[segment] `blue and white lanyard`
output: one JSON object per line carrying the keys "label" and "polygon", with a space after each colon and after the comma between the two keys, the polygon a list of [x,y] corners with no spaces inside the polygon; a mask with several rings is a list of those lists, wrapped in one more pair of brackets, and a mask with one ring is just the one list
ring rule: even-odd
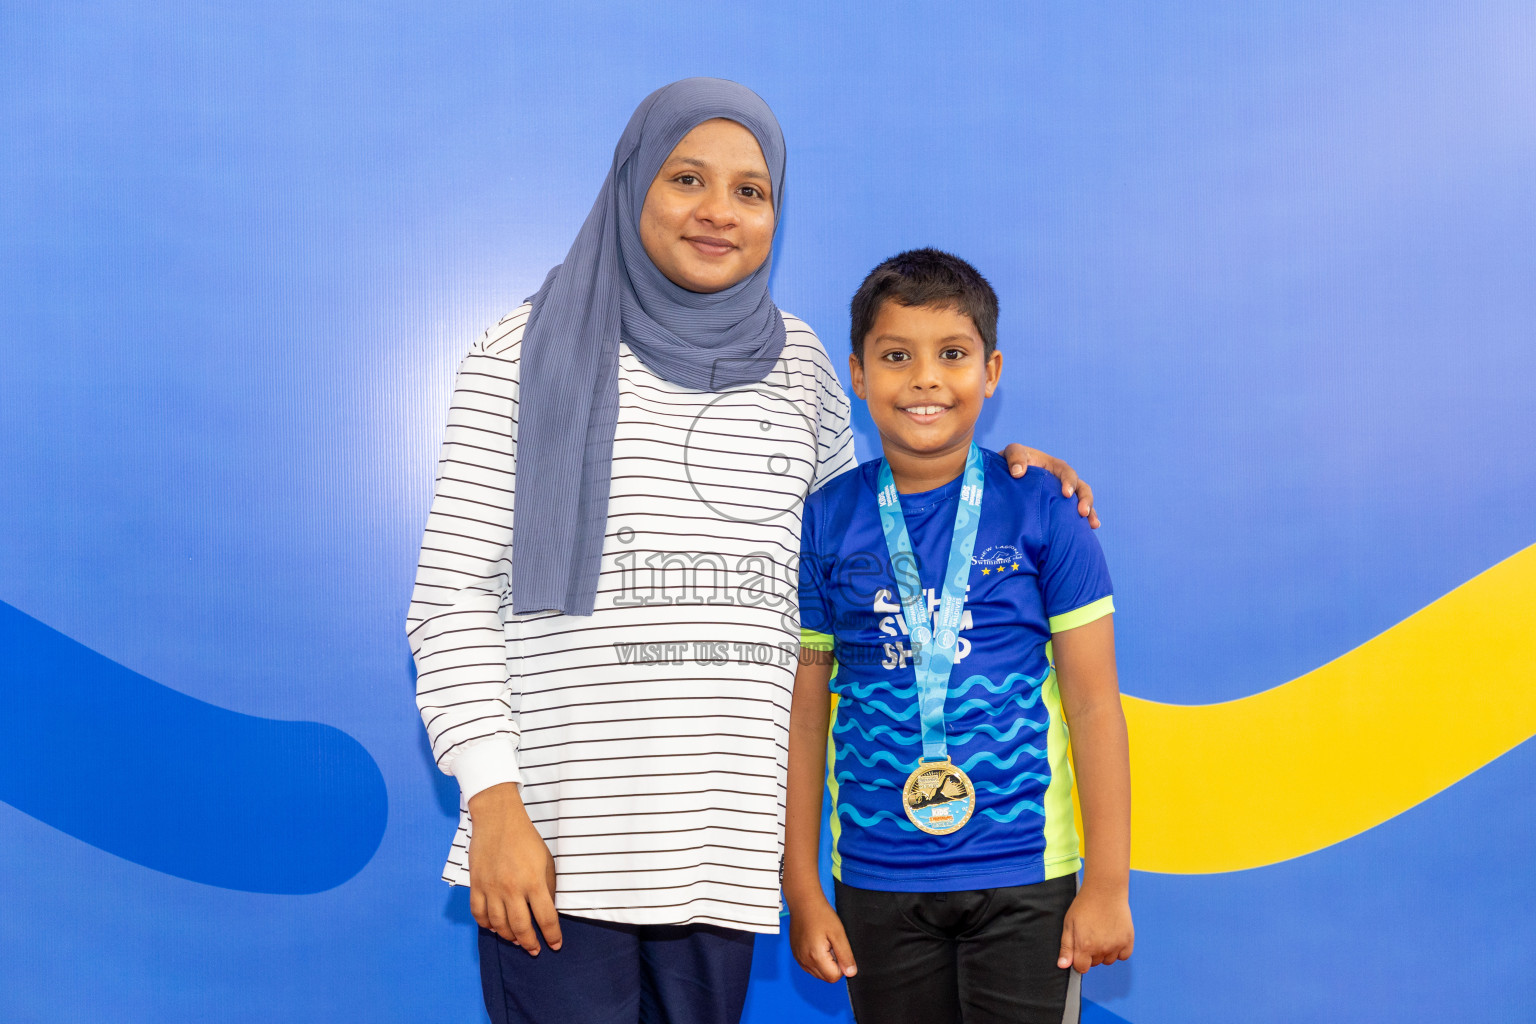
{"label": "blue and white lanyard", "polygon": [[914,654],[914,669],[918,692],[924,762],[948,760],[944,710],[970,573],[984,485],[984,468],[981,450],[973,442],[968,453],[936,622],[930,622],[928,603],[922,591],[915,557],[889,464],[881,460],[878,499],[881,522]]}

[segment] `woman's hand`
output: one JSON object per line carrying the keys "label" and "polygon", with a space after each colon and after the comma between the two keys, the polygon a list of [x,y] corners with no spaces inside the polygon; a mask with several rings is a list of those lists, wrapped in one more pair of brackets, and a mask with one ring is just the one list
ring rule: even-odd
{"label": "woman's hand", "polygon": [[1134,948],[1134,930],[1127,897],[1124,892],[1095,888],[1085,884],[1066,913],[1057,967],[1062,968],[1071,967],[1082,974],[1092,966],[1111,964],[1129,958]]}
{"label": "woman's hand", "polygon": [[857,970],[843,926],[836,912],[821,893],[818,887],[814,894],[791,906],[791,948],[796,960],[806,972],[829,983],[855,975]]}
{"label": "woman's hand", "polygon": [[554,862],[543,839],[527,815],[515,783],[506,782],[482,791],[468,801],[472,827],[467,859],[471,878],[471,911],[477,923],[537,957],[540,947],[534,921],[553,950],[561,948],[562,938],[554,900],[556,885]]}
{"label": "woman's hand", "polygon": [[1065,462],[1038,450],[1016,443],[1007,446],[1002,453],[1008,462],[1012,476],[1021,477],[1029,466],[1038,466],[1060,479],[1063,497],[1078,496],[1078,514],[1088,518],[1090,526],[1095,529],[1100,527],[1100,519],[1094,508],[1092,489],[1086,481],[1081,480],[1075,470]]}

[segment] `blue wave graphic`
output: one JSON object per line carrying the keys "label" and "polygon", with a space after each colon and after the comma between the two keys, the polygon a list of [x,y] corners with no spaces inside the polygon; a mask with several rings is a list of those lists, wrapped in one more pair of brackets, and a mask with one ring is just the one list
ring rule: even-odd
{"label": "blue wave graphic", "polygon": [[949,746],[961,746],[970,742],[980,734],[985,734],[999,742],[1008,742],[1013,740],[1023,728],[1027,727],[1037,733],[1045,730],[1047,725],[1025,718],[1018,718],[1006,732],[991,724],[983,723],[962,732],[951,734],[948,739]]}
{"label": "blue wave graphic", "polygon": [[917,757],[909,762],[900,761],[890,752],[879,749],[867,758],[855,748],[848,744],[844,744],[835,748],[835,758],[840,759],[850,756],[867,767],[874,767],[881,762],[886,762],[904,773],[909,773],[917,768],[918,761]]}
{"label": "blue wave graphic", "polygon": [[920,734],[910,730],[900,730],[888,725],[876,725],[867,729],[854,718],[850,717],[833,728],[833,734],[841,734],[852,730],[856,731],[868,741],[874,742],[879,735],[890,734],[894,742],[903,745],[914,745],[921,742]]}
{"label": "blue wave graphic", "polygon": [[1005,786],[1001,786],[988,780],[973,780],[977,789],[985,791],[1001,796],[1009,796],[1016,792],[1028,781],[1034,781],[1049,785],[1050,776],[1034,772],[1024,772],[1017,775]]}
{"label": "blue wave graphic", "polygon": [[176,877],[233,890],[278,894],[312,894],[336,887],[359,872],[379,848],[387,820],[388,796],[379,766],[357,740],[333,727],[313,722],[272,720],[241,714],[202,702],[129,670],[0,601],[0,716],[10,727],[0,747],[0,800],[98,849]]}
{"label": "blue wave graphic", "polygon": [[960,698],[978,685],[994,695],[1002,694],[1016,688],[1021,683],[1031,688],[1037,687],[1046,677],[1048,672],[1038,678],[1021,673],[1010,673],[1001,683],[993,683],[988,677],[978,674],[970,676],[959,687],[951,687],[948,693],[949,698]]}
{"label": "blue wave graphic", "polygon": [[[951,699],[962,697],[979,686],[995,696],[1013,689],[1020,683],[1032,688],[1038,686],[1047,676],[1035,677],[1020,673],[1011,673],[1003,681],[995,683],[982,674],[971,675],[958,685],[949,687],[947,697]],[[853,682],[843,685],[834,685],[835,692],[863,701],[878,692],[888,693],[897,698],[915,700],[917,696],[916,684],[898,687],[886,679],[867,683]]]}
{"label": "blue wave graphic", "polygon": [[1043,759],[1047,757],[1046,751],[1028,744],[1020,744],[1008,758],[1002,759],[990,751],[983,751],[966,760],[960,767],[963,772],[970,773],[979,763],[988,762],[1000,769],[1012,768],[1022,754],[1027,753],[1036,758]]}
{"label": "blue wave graphic", "polygon": [[[946,722],[956,721],[972,709],[982,709],[991,714],[998,714],[1014,703],[1024,710],[1034,707],[1039,701],[1041,690],[1035,689],[1027,695],[1015,694],[994,705],[981,698],[972,698],[947,711],[944,716]],[[882,701],[871,700],[864,703],[865,709],[877,709],[886,716],[898,721],[906,721],[912,719],[919,711],[916,700],[903,711],[897,711]]]}
{"label": "blue wave graphic", "polygon": [[[948,735],[948,744],[952,747],[963,746],[973,741],[980,735],[986,735],[998,742],[1011,742],[1025,727],[1037,733],[1046,729],[1045,724],[1019,717],[1008,730],[1002,730],[991,724],[983,723],[971,729]],[[920,733],[910,730],[903,730],[888,725],[878,724],[867,728],[855,718],[849,717],[833,727],[833,733],[840,735],[856,730],[866,741],[875,742],[879,736],[888,734],[895,743],[905,746],[911,746],[921,743]]]}
{"label": "blue wave graphic", "polygon": [[905,831],[914,832],[920,831],[904,817],[885,810],[878,810],[872,816],[866,817],[849,805],[840,803],[838,809],[838,813],[847,817],[858,825],[866,827],[872,826],[882,820],[888,820],[892,821]]}
{"label": "blue wave graphic", "polygon": [[1017,803],[1007,812],[999,812],[990,808],[982,809],[981,813],[999,822],[1006,823],[1014,821],[1023,811],[1028,810],[1035,812],[1043,817],[1046,813],[1042,806],[1030,800],[1022,800]]}
{"label": "blue wave graphic", "polygon": [[999,714],[1011,704],[1016,704],[1023,709],[1033,708],[1039,701],[1041,692],[1038,688],[1031,691],[1029,695],[1015,694],[994,705],[980,698],[973,698],[946,712],[945,721],[956,721],[972,708],[980,708],[991,714]]}
{"label": "blue wave graphic", "polygon": [[882,789],[899,789],[903,788],[901,783],[886,778],[878,778],[871,782],[866,782],[859,779],[850,771],[844,771],[836,774],[833,780],[840,784],[851,784],[867,791],[874,791]]}
{"label": "blue wave graphic", "polygon": [[898,687],[888,681],[882,680],[863,684],[855,682],[844,685],[835,685],[834,690],[840,694],[848,694],[858,700],[864,700],[876,692],[888,692],[897,698],[916,699],[916,688],[915,684],[903,687]]}
{"label": "blue wave graphic", "polygon": [[906,721],[918,714],[919,708],[915,700],[904,712],[898,712],[882,701],[869,701],[864,704],[865,709],[878,709],[884,714],[898,721]]}

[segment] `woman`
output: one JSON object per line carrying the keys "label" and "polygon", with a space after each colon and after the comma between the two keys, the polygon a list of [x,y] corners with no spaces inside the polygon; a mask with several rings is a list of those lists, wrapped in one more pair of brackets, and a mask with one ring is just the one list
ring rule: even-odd
{"label": "woman", "polygon": [[[567,257],[532,299],[489,331],[465,358],[457,382],[407,628],[418,665],[418,700],[440,768],[460,780],[463,812],[444,878],[470,888],[492,1021],[737,1020],[744,1000],[754,932],[777,932],[786,742],[794,663],[800,507],[809,489],[855,464],[846,399],[818,338],[799,320],[776,309],[768,293],[772,241],[782,209],[785,146],[773,113],[751,90],[719,79],[688,79],[657,90],[638,107],[617,146],[610,174]],[[1037,461],[1067,478],[1071,471],[1032,452]]]}

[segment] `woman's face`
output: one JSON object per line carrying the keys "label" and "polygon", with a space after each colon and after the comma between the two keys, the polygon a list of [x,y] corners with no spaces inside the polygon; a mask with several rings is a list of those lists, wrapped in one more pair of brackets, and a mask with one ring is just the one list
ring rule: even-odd
{"label": "woman's face", "polygon": [[748,129],[730,120],[713,119],[697,125],[674,148],[651,183],[642,208],[639,227],[641,243],[656,266],[672,282],[689,291],[704,293],[718,292],[748,277],[764,263],[771,250],[775,218],[769,171],[757,141]]}

